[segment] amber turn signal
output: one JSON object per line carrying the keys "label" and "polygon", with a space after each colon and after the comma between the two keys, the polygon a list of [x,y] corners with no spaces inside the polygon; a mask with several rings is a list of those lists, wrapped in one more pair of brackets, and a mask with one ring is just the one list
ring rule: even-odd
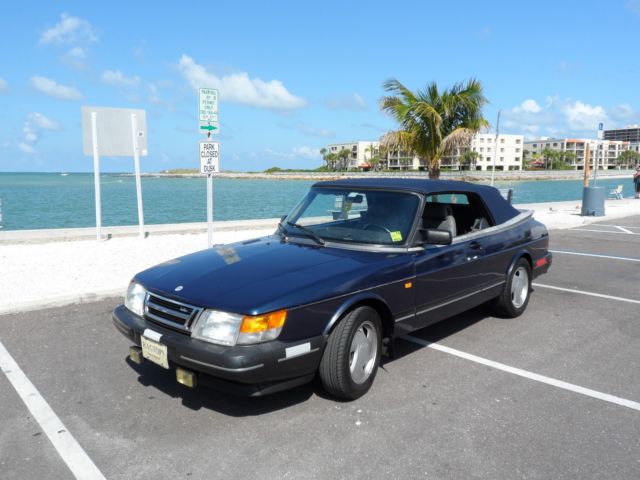
{"label": "amber turn signal", "polygon": [[263,332],[267,330],[277,329],[281,329],[285,322],[287,314],[287,310],[281,310],[262,315],[252,316],[245,316],[240,327],[240,333],[256,333]]}

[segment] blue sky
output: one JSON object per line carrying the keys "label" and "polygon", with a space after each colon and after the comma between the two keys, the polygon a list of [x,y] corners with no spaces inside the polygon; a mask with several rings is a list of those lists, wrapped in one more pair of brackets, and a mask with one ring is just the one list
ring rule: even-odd
{"label": "blue sky", "polygon": [[[92,159],[82,154],[81,105],[94,105],[146,109],[149,132],[149,155],[141,160],[143,171],[198,167],[197,86],[220,88],[221,167],[232,171],[263,170],[274,165],[292,168],[314,168],[322,163],[317,150],[329,143],[353,140],[375,140],[395,124],[377,109],[384,79],[396,78],[414,90],[433,80],[444,87],[475,76],[483,83],[489,103],[483,112],[493,125],[498,109],[502,109],[501,131],[529,136],[593,136],[600,120],[609,128],[640,123],[640,68],[636,50],[640,36],[640,0],[599,1],[477,2],[410,2],[284,2],[275,0],[268,2],[12,2],[4,4],[0,22],[0,171],[92,171]],[[131,171],[130,158],[104,158],[103,171]]]}

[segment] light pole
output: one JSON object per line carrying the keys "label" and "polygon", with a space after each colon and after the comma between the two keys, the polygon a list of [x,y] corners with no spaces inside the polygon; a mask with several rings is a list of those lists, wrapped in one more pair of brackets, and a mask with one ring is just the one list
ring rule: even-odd
{"label": "light pole", "polygon": [[[598,126],[598,132],[597,136],[598,140],[596,143],[597,150],[600,150],[601,158],[605,159],[604,158],[604,142],[600,142],[603,138],[603,124],[601,121]],[[594,187],[597,183],[598,161],[598,157],[597,152],[594,158],[595,162],[594,177]],[[603,162],[604,165],[604,159]]]}
{"label": "light pole", "polygon": [[496,159],[498,146],[499,126],[499,125],[501,110],[498,110],[496,128],[496,132],[494,148],[493,164],[492,168],[491,181],[491,186],[495,185],[494,184],[494,179],[496,163]]}

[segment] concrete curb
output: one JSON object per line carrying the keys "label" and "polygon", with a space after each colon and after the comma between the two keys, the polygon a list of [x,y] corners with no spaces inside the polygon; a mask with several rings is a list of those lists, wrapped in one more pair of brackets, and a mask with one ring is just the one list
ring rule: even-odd
{"label": "concrete curb", "polygon": [[[0,244],[37,243],[46,243],[59,241],[82,240],[95,240],[96,236],[95,226],[84,228],[48,229],[0,231]],[[263,219],[224,221],[214,222],[213,227],[214,232],[222,232],[250,230],[275,229],[279,221],[279,218]],[[199,234],[207,232],[208,227],[206,222],[192,223],[145,225],[145,235]],[[138,235],[138,225],[120,226],[103,227],[101,233],[105,240],[115,237],[130,237]]]}
{"label": "concrete curb", "polygon": [[46,299],[40,299],[31,301],[15,303],[10,306],[4,307],[0,306],[0,316],[31,311],[65,306],[71,304],[79,304],[90,303],[109,298],[118,297],[123,298],[126,287],[114,289],[107,289],[92,293],[85,293],[74,295],[68,295]]}

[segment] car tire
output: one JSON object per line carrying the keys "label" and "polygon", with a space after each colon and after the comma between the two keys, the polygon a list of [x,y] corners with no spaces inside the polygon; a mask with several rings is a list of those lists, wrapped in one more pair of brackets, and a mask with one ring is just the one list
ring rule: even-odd
{"label": "car tire", "polygon": [[526,309],[530,298],[531,288],[531,267],[528,261],[524,258],[520,258],[515,264],[500,295],[493,300],[492,304],[492,308],[495,314],[504,318],[514,318],[520,316]]}
{"label": "car tire", "polygon": [[382,331],[380,317],[375,309],[367,306],[361,306],[347,313],[341,320],[330,335],[320,363],[319,374],[323,385],[326,391],[333,396],[348,400],[354,400],[365,394],[370,388],[376,375],[380,361],[382,346]]}

